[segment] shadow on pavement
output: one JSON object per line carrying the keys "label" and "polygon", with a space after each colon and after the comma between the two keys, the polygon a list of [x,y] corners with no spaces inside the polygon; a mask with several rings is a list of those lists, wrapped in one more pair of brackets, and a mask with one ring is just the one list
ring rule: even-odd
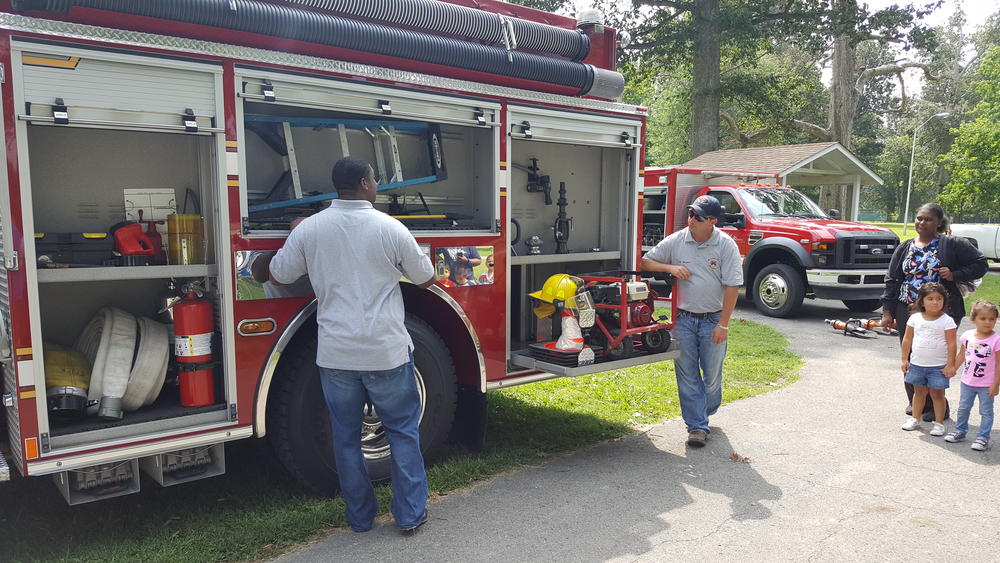
{"label": "shadow on pavement", "polygon": [[[430,522],[415,537],[402,538],[389,521],[367,534],[335,534],[317,545],[286,557],[280,561],[321,561],[338,554],[363,553],[374,561],[424,561],[429,553],[441,553],[441,544],[447,544],[448,561],[516,561],[529,560],[596,561],[639,556],[665,543],[698,541],[732,521],[765,520],[773,515],[767,503],[782,498],[782,490],[763,479],[750,462],[732,461],[729,456],[739,451],[723,430],[715,428],[706,448],[685,450],[681,431],[662,436],[648,433],[605,444],[518,474],[502,476],[487,486],[451,495],[430,507]],[[688,515],[714,511],[713,528],[692,524],[706,520]],[[693,503],[693,489],[712,493]],[[458,538],[476,538],[472,541],[462,541]]]}

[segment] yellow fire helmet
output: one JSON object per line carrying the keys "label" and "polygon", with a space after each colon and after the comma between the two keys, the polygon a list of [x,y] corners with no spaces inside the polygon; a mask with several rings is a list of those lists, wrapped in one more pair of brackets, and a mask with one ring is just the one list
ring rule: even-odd
{"label": "yellow fire helmet", "polygon": [[545,282],[541,290],[528,294],[532,297],[544,302],[555,304],[557,300],[563,302],[565,307],[576,308],[576,293],[578,289],[584,285],[582,279],[564,273],[550,276]]}

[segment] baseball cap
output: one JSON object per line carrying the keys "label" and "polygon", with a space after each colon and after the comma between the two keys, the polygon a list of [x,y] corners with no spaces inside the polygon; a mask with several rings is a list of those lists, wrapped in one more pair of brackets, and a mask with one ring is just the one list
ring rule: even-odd
{"label": "baseball cap", "polygon": [[687,208],[691,210],[700,217],[705,217],[718,219],[722,217],[723,211],[721,204],[715,197],[708,195],[704,195],[695,199]]}

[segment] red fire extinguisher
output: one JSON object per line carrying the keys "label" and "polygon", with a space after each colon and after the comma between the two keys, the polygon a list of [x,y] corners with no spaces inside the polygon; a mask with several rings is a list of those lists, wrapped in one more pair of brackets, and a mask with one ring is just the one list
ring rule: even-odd
{"label": "red fire extinguisher", "polygon": [[209,301],[201,298],[193,291],[188,291],[184,298],[173,305],[175,340],[175,356],[179,366],[180,401],[183,406],[203,406],[215,403],[213,371],[211,365],[213,359],[211,346],[213,333],[213,307]]}

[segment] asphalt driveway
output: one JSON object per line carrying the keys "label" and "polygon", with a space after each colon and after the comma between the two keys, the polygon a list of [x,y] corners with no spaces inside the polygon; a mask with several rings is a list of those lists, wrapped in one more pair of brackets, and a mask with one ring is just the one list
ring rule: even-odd
{"label": "asphalt driveway", "polygon": [[[847,310],[827,302],[808,302],[796,319],[766,319],[741,300],[736,317],[770,324],[790,338],[792,350],[806,359],[799,383],[725,406],[712,418],[713,434],[708,446],[700,450],[686,449],[683,421],[674,418],[639,435],[588,449],[542,466],[509,474],[439,500],[430,507],[430,521],[415,537],[402,538],[390,521],[365,534],[337,533],[280,560],[291,562],[346,560],[401,561],[662,561],[685,560],[821,561],[844,560],[893,561],[923,557],[995,560],[1000,550],[997,501],[1000,491],[997,451],[971,452],[969,443],[949,444],[922,431],[900,431],[905,403],[896,338],[860,340],[842,336],[823,323],[823,318],[848,318]],[[947,394],[956,408],[957,383]],[[980,420],[974,411],[971,422],[974,432]]]}

